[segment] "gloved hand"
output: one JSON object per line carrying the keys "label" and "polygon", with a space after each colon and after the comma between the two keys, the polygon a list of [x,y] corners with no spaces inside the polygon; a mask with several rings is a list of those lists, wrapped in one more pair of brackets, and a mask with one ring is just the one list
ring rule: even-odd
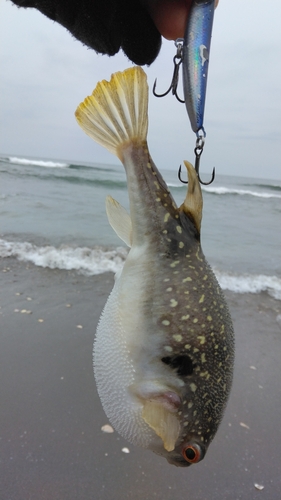
{"label": "gloved hand", "polygon": [[34,7],[51,19],[59,23],[68,29],[74,37],[87,46],[102,54],[115,55],[121,47],[128,58],[138,65],[151,64],[158,54],[161,46],[161,36],[154,23],[146,7],[138,0],[12,0],[18,7]]}
{"label": "gloved hand", "polygon": [[161,45],[161,35],[168,39],[175,39],[183,36],[190,7],[192,0],[12,0],[13,3],[20,7],[34,7],[51,19],[59,23],[68,29],[73,36],[89,47],[100,53],[107,54],[111,56],[117,53],[121,47],[128,58],[138,65],[151,64],[158,55]]}

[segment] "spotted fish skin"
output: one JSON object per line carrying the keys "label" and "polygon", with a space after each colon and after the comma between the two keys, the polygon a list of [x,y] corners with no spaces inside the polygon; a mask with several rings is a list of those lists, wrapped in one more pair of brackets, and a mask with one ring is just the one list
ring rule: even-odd
{"label": "spotted fish skin", "polygon": [[[178,208],[161,175],[150,156],[146,141],[146,123],[143,133],[134,131],[125,138],[121,129],[121,139],[115,140],[116,129],[120,126],[120,118],[114,129],[114,151],[122,161],[126,171],[130,204],[130,224],[126,225],[129,233],[126,239],[131,247],[122,271],[116,278],[115,285],[103,312],[98,327],[94,350],[94,368],[98,391],[106,414],[117,431],[131,442],[147,448],[164,457],[171,463],[178,466],[187,466],[202,459],[219,426],[231,388],[234,354],[234,339],[231,318],[222,292],[214,275],[203,254],[200,243],[200,233],[202,210],[202,195],[196,172],[190,163],[185,162],[189,180],[187,196],[182,205]],[[100,110],[97,118],[88,111],[96,104],[86,100],[76,111],[77,120],[87,133],[96,140],[96,129],[100,130]],[[130,92],[136,92],[144,73],[139,67],[128,70],[135,73],[129,83],[124,72],[119,78],[125,80],[122,92],[117,89],[122,107],[127,94],[129,103],[135,102]],[[116,86],[106,83],[104,93],[106,102],[116,98]],[[140,112],[132,110],[122,115],[140,116]],[[108,146],[108,139],[101,138],[98,131],[99,142]],[[112,112],[107,110],[104,120],[108,128],[108,116]],[[99,88],[97,109],[101,101]]]}
{"label": "spotted fish skin", "polygon": [[[144,202],[144,212],[137,214],[149,222],[144,232],[149,236],[149,253],[153,260],[149,264],[150,279],[147,278],[146,293],[146,300],[143,304],[142,315],[148,319],[147,324],[151,337],[161,335],[162,347],[156,360],[152,357],[151,362],[160,361],[182,381],[182,388],[177,390],[181,401],[177,413],[183,431],[169,460],[178,460],[184,465],[189,465],[178,452],[184,441],[198,440],[207,447],[217,431],[231,387],[234,354],[233,349],[233,332],[231,318],[221,289],[201,249],[200,234],[190,214],[186,214],[182,208],[178,209],[162,177],[150,157],[146,143],[129,151],[135,165],[142,165],[141,174],[131,179]],[[143,242],[144,235],[139,233],[138,238]]]}

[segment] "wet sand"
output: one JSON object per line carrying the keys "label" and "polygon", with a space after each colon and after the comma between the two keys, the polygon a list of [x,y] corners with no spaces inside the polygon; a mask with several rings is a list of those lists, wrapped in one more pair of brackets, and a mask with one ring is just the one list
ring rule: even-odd
{"label": "wet sand", "polygon": [[[97,395],[92,369],[92,347],[94,334],[99,316],[113,283],[113,274],[105,274],[91,277],[79,276],[75,272],[44,269],[8,258],[1,261],[0,399],[1,465],[0,500],[150,500],[154,499],[173,500],[181,499],[190,500],[281,500],[280,424],[281,420],[281,331],[277,316],[281,313],[281,304],[265,294],[226,294],[233,319],[236,335],[236,362],[233,388],[225,416],[218,432],[203,462],[186,469],[176,468],[152,453],[132,446],[116,433],[106,434],[100,428],[108,422]],[[122,451],[123,447],[129,448],[129,454]],[[265,487],[258,491],[256,484]]]}

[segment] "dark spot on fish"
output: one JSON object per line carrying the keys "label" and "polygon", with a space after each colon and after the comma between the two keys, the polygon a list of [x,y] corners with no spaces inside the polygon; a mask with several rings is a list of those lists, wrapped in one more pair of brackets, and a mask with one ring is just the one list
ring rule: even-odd
{"label": "dark spot on fish", "polygon": [[180,355],[172,357],[168,356],[161,359],[163,363],[169,365],[172,369],[176,369],[179,376],[187,376],[192,375],[193,371],[196,366],[188,355]]}

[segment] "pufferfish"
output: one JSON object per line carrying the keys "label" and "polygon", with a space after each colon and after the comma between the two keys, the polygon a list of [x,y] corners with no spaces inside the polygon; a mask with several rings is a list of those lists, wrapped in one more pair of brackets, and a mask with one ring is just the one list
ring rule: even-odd
{"label": "pufferfish", "polygon": [[232,322],[222,291],[202,251],[200,243],[200,230],[203,204],[200,184],[194,168],[189,162],[185,162],[188,174],[188,190],[183,204],[178,208],[165,182],[151,158],[147,144],[148,114],[148,86],[145,72],[138,66],[112,75],[110,82],[100,81],[91,95],[80,104],[75,113],[78,123],[90,137],[116,155],[124,165],[127,179],[131,215],[113,198],[107,196],[106,209],[109,221],[116,233],[130,248],[122,271],[116,274],[114,287],[107,301],[98,324],[94,346],[94,371],[98,392],[106,415],[117,432],[131,443],[151,450],[177,466],[188,466],[203,459],[221,421],[232,383],[234,352],[234,338]]}

